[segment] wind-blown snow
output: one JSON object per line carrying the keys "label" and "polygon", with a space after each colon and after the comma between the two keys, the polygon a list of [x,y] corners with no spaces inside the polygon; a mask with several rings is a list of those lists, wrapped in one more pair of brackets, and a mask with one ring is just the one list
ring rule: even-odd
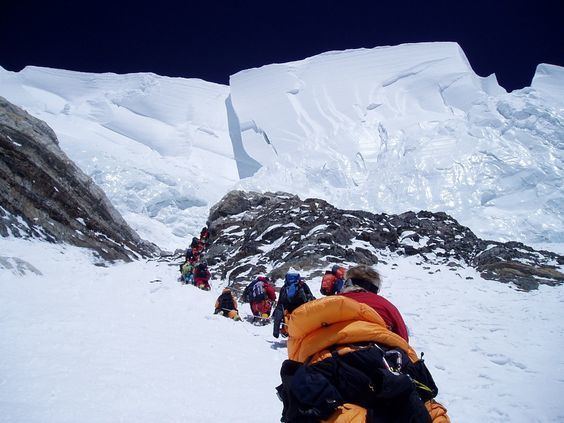
{"label": "wind-blown snow", "polygon": [[[279,384],[279,368],[287,353],[285,342],[272,339],[271,326],[258,327],[212,315],[214,303],[223,284],[214,278],[211,293],[176,283],[177,267],[161,262],[139,262],[102,267],[94,266],[88,253],[77,248],[10,238],[3,240],[2,257],[18,257],[43,273],[17,276],[0,266],[0,407],[3,421],[14,423],[83,422],[202,422],[217,421],[244,422],[278,422],[282,408],[273,388]],[[467,268],[455,274],[442,267],[421,267],[414,258],[378,267],[384,276],[382,293],[400,308],[411,332],[411,343],[418,352],[423,352],[440,390],[438,399],[447,406],[453,422],[555,422],[564,419],[561,399],[564,394],[564,321],[562,315],[564,288],[541,286],[538,291],[525,294],[497,282],[486,281]],[[319,297],[320,277],[308,282]],[[241,315],[250,314],[249,305],[240,305]]]}

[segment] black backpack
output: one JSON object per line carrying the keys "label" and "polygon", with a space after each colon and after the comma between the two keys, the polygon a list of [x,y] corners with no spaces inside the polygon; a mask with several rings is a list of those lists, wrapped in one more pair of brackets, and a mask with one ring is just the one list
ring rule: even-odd
{"label": "black backpack", "polygon": [[252,285],[252,287],[250,287],[248,298],[249,302],[259,302],[264,300],[267,296],[264,287],[264,282],[260,280],[256,280]]}
{"label": "black backpack", "polygon": [[233,298],[230,292],[226,292],[221,294],[218,300],[219,304],[219,308],[220,307],[222,311],[233,310],[235,309],[235,305],[233,299]]}
{"label": "black backpack", "polygon": [[207,273],[208,268],[206,264],[201,263],[197,265],[197,266],[195,274],[196,277],[204,278],[208,276]]}
{"label": "black backpack", "polygon": [[285,403],[281,421],[289,423],[307,423],[327,419],[343,403],[354,403],[367,409],[367,421],[403,423],[430,423],[430,417],[423,403],[435,397],[438,391],[430,373],[422,360],[412,364],[405,352],[395,349],[388,350],[375,344],[353,345],[357,350],[340,356],[335,349],[330,357],[313,365],[287,360],[282,365],[281,372],[282,384],[276,388],[279,398]]}

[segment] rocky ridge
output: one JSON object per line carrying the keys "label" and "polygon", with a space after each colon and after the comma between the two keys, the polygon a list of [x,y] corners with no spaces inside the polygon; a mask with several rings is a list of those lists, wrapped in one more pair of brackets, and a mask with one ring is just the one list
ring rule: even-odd
{"label": "rocky ridge", "polygon": [[63,242],[92,249],[104,260],[130,260],[136,258],[156,255],[160,250],[157,246],[141,239],[112,205],[101,189],[71,161],[59,147],[56,135],[48,125],[0,97],[0,236],[38,237],[51,242]]}
{"label": "rocky ridge", "polygon": [[519,242],[500,242],[483,240],[446,213],[418,212],[409,211],[399,215],[375,214],[363,211],[340,210],[323,200],[311,198],[302,201],[297,196],[286,193],[264,193],[232,191],[211,209],[208,222],[211,235],[211,246],[206,255],[209,263],[220,277],[233,285],[245,282],[254,275],[267,274],[274,279],[281,279],[290,266],[313,278],[334,263],[374,265],[381,260],[391,261],[400,256],[419,256],[422,265],[446,265],[453,271],[462,266],[472,266],[486,279],[515,284],[521,290],[537,289],[540,284],[554,285],[564,282],[564,275],[561,271],[564,257],[548,251],[538,251]]}

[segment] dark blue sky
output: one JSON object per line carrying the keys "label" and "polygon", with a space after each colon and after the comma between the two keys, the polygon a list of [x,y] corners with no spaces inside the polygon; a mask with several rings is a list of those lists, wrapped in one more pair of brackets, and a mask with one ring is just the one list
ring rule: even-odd
{"label": "dark blue sky", "polygon": [[161,75],[201,78],[212,82],[227,83],[229,75],[246,68],[301,59],[324,51],[425,41],[456,41],[461,45],[474,69],[481,77],[495,72],[501,85],[510,90],[529,85],[537,64],[542,62],[564,66],[564,0],[510,1],[503,0],[445,1],[432,0],[406,1],[396,0],[274,1],[270,0],[254,1],[121,1],[109,2],[0,0],[0,65],[10,70],[21,70],[26,64],[92,72],[154,72]]}

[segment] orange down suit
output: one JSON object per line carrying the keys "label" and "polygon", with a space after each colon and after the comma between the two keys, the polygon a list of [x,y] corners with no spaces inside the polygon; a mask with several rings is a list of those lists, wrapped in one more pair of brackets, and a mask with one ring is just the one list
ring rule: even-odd
{"label": "orange down suit", "polygon": [[[399,348],[406,352],[412,362],[419,360],[416,353],[402,337],[388,330],[384,321],[376,311],[367,305],[343,296],[331,296],[309,302],[296,309],[288,317],[288,358],[304,363],[311,356],[310,365],[332,356],[329,347],[370,341],[393,348]],[[366,409],[353,404],[345,404],[338,408],[326,422],[339,423],[355,422],[365,422]],[[432,400],[424,403],[434,423],[448,423],[450,420],[444,407],[436,401]],[[353,348],[343,347],[338,351],[341,354],[353,351]]]}

